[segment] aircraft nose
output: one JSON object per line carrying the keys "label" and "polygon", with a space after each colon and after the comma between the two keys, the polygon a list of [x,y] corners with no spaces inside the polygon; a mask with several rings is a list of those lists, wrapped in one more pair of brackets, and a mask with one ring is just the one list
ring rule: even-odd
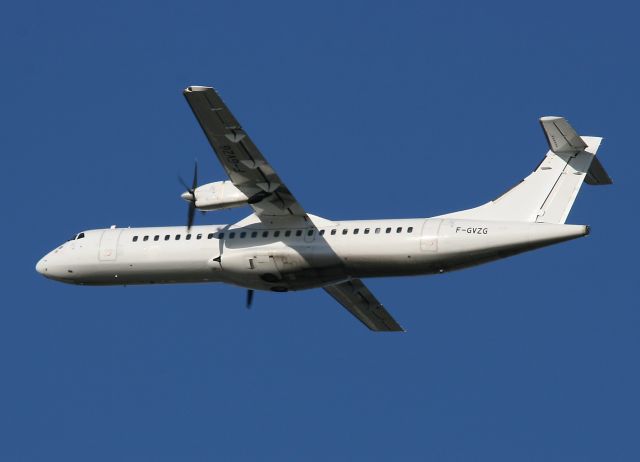
{"label": "aircraft nose", "polygon": [[41,258],[37,263],[35,267],[36,271],[40,274],[44,275],[45,274],[47,269],[46,266],[46,258]]}
{"label": "aircraft nose", "polygon": [[74,271],[69,266],[59,259],[48,254],[37,262],[35,268],[37,272],[48,279],[66,282],[73,279]]}

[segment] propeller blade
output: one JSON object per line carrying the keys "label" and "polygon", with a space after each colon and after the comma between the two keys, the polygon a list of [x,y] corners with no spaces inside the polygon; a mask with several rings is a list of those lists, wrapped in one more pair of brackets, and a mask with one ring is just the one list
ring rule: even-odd
{"label": "propeller blade", "polygon": [[189,231],[193,224],[194,220],[196,207],[195,205],[195,201],[190,201],[192,202],[189,202],[188,214],[187,227],[187,231]]}
{"label": "propeller blade", "polygon": [[253,302],[254,290],[250,289],[248,289],[247,292],[246,304],[246,308],[249,309],[251,308]]}
{"label": "propeller blade", "polygon": [[198,163],[196,158],[195,163],[194,170],[194,174],[192,184],[192,188],[190,189],[194,192],[197,187],[198,181]]}
{"label": "propeller blade", "polygon": [[182,186],[183,186],[186,191],[191,192],[190,188],[189,187],[183,179],[179,176],[178,175],[178,180]]}
{"label": "propeller blade", "polygon": [[189,231],[192,226],[194,222],[195,213],[196,207],[196,198],[195,191],[198,185],[198,164],[196,158],[194,169],[194,173],[191,187],[189,187],[183,179],[178,175],[178,179],[181,184],[187,191],[191,195],[185,197],[184,192],[182,197],[189,201],[188,213],[187,222],[187,230]]}

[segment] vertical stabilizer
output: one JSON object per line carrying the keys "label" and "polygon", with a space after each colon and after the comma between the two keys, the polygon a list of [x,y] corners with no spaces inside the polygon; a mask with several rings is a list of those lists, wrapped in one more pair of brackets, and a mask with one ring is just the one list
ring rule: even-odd
{"label": "vertical stabilizer", "polygon": [[550,149],[536,170],[514,187],[496,199],[478,207],[445,215],[441,217],[492,220],[555,223],[564,224],[582,184],[586,179],[588,184],[612,184],[611,180],[601,164],[594,158],[603,138],[598,137],[579,136],[563,117],[548,116],[539,119]]}

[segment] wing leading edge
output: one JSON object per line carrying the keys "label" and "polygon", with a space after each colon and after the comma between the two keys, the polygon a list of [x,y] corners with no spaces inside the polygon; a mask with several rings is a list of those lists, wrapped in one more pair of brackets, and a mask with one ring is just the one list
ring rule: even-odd
{"label": "wing leading edge", "polygon": [[200,86],[189,86],[183,93],[219,160],[234,185],[250,198],[249,203],[259,217],[293,216],[308,219],[306,213],[258,149],[244,131],[239,123],[213,88]]}
{"label": "wing leading edge", "polygon": [[324,287],[324,290],[349,311],[353,315],[372,331],[399,331],[404,332],[404,330],[369,290],[360,279],[354,279],[340,284]]}

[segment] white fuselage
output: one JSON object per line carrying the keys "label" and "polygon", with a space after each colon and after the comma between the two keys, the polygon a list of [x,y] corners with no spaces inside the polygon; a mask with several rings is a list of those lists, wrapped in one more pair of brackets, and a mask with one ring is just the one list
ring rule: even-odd
{"label": "white fuselage", "polygon": [[283,227],[254,220],[247,224],[195,226],[188,232],[185,227],[116,228],[85,231],[48,254],[37,263],[36,270],[49,278],[71,283],[93,285],[113,285],[202,282],[224,282],[252,289],[283,291],[321,287],[354,278],[438,273],[479,264],[588,234],[588,226],[573,225],[452,219],[447,218],[343,221],[335,222],[312,216],[312,222],[298,227]]}

